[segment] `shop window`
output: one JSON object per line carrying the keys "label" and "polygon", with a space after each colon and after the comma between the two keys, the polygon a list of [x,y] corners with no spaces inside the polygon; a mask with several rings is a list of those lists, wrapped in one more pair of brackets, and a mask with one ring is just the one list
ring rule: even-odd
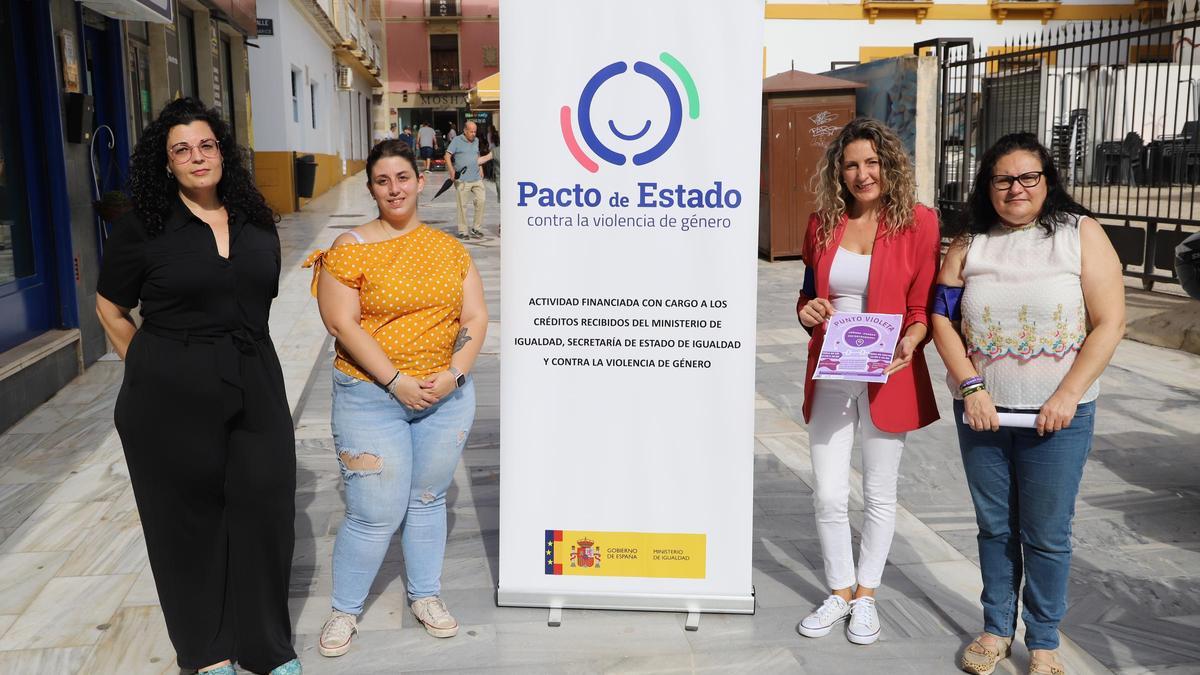
{"label": "shop window", "polygon": [[235,99],[233,88],[233,72],[232,43],[228,36],[223,35],[221,39],[220,62],[221,86],[222,90],[221,101],[222,113],[229,126],[231,134],[236,138],[237,128],[234,105]]}
{"label": "shop window", "polygon": [[300,99],[301,79],[302,75],[300,70],[293,67],[291,71],[291,92],[292,102],[293,122],[300,123]]}
{"label": "shop window", "polygon": [[180,66],[182,85],[182,95],[186,97],[197,97],[199,88],[195,57],[196,51],[195,24],[194,14],[180,4],[178,8],[177,29],[179,41]]}
{"label": "shop window", "polygon": [[[129,30],[128,52],[127,50],[130,91],[129,104],[132,142],[136,144],[143,131],[152,119],[152,111],[150,85],[151,76],[149,54],[149,44],[136,37],[136,31]],[[141,26],[144,30],[144,24],[134,23],[129,25]]]}
{"label": "shop window", "polygon": [[[12,88],[11,78],[0,78],[0,286],[36,273],[31,232],[31,223],[28,214],[18,145],[22,135],[16,124],[17,98]],[[0,62],[8,61],[8,54],[0,53]],[[1,64],[9,68],[11,62]]]}

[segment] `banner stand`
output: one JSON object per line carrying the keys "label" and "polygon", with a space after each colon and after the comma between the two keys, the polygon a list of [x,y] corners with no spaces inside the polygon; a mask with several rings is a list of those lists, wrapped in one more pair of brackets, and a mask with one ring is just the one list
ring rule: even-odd
{"label": "banner stand", "polygon": [[505,241],[501,253],[501,384],[499,560],[498,606],[547,607],[550,625],[560,624],[563,608],[686,612],[688,630],[698,629],[700,612],[750,614],[755,612],[752,565],[756,340],[764,1],[622,0],[506,0],[500,22],[505,162],[501,209]]}
{"label": "banner stand", "polygon": [[754,594],[744,597],[708,597],[643,594],[611,594],[576,592],[549,595],[541,591],[526,591],[498,590],[497,595],[497,606],[549,608],[548,625],[554,627],[561,625],[562,609],[580,609],[687,612],[685,628],[690,631],[698,630],[700,613],[754,614],[756,605]]}

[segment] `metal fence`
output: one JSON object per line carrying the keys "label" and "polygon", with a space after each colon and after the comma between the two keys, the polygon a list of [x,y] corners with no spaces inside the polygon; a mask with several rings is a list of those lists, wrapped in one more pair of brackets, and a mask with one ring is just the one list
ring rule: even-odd
{"label": "metal fence", "polygon": [[937,180],[939,205],[945,218],[958,217],[973,185],[979,159],[987,148],[1005,134],[1020,131],[1034,132],[1051,151],[1064,182],[1074,197],[1096,214],[1119,252],[1126,275],[1141,278],[1147,290],[1157,281],[1174,282],[1173,251],[1178,243],[1200,228],[1196,189],[1200,181],[1200,96],[1197,0],[1159,12],[1152,7],[1124,20],[1072,23],[985,49],[969,38],[932,40],[915,45],[915,50],[934,49],[940,64]]}

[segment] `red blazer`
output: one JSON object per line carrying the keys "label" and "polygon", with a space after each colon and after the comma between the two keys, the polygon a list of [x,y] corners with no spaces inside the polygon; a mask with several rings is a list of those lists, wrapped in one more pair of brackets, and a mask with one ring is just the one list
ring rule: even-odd
{"label": "red blazer", "polygon": [[[932,305],[933,287],[940,260],[940,236],[937,213],[925,206],[917,205],[914,212],[915,225],[892,237],[887,237],[881,227],[873,246],[869,276],[866,312],[902,314],[904,318],[901,334],[914,323],[930,324],[928,311]],[[936,421],[939,417],[923,348],[932,336],[931,331],[918,348],[909,367],[892,374],[885,384],[868,383],[868,394],[872,422],[882,431],[900,433],[915,430]],[[822,249],[817,243],[818,217],[814,213],[809,220],[802,256],[806,264],[806,283],[797,304],[797,313],[812,297],[829,298],[829,275],[833,260],[844,234],[847,217],[843,217],[834,230],[830,245]],[[825,333],[825,324],[812,328],[804,387],[803,415],[806,422],[810,421],[814,387],[813,375]]]}

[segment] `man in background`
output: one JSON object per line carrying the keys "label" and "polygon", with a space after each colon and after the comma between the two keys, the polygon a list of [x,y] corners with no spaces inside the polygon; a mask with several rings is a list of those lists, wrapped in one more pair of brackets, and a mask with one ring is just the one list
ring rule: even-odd
{"label": "man in background", "polygon": [[421,122],[420,126],[417,132],[417,140],[420,158],[425,161],[424,171],[428,173],[430,166],[432,157],[433,157],[436,135],[433,128],[426,122]]}
{"label": "man in background", "polygon": [[[463,240],[471,238],[479,239],[483,237],[482,222],[486,196],[480,166],[490,161],[492,157],[490,153],[480,156],[477,134],[477,125],[469,120],[464,127],[464,132],[451,141],[446,151],[445,159],[451,179],[456,179],[458,202],[458,238]],[[466,202],[468,198],[472,199],[474,206],[473,225],[468,229],[466,214]]]}
{"label": "man in background", "polygon": [[406,143],[412,149],[416,150],[415,139],[412,133],[412,128],[406,126],[403,130],[398,139]]}

